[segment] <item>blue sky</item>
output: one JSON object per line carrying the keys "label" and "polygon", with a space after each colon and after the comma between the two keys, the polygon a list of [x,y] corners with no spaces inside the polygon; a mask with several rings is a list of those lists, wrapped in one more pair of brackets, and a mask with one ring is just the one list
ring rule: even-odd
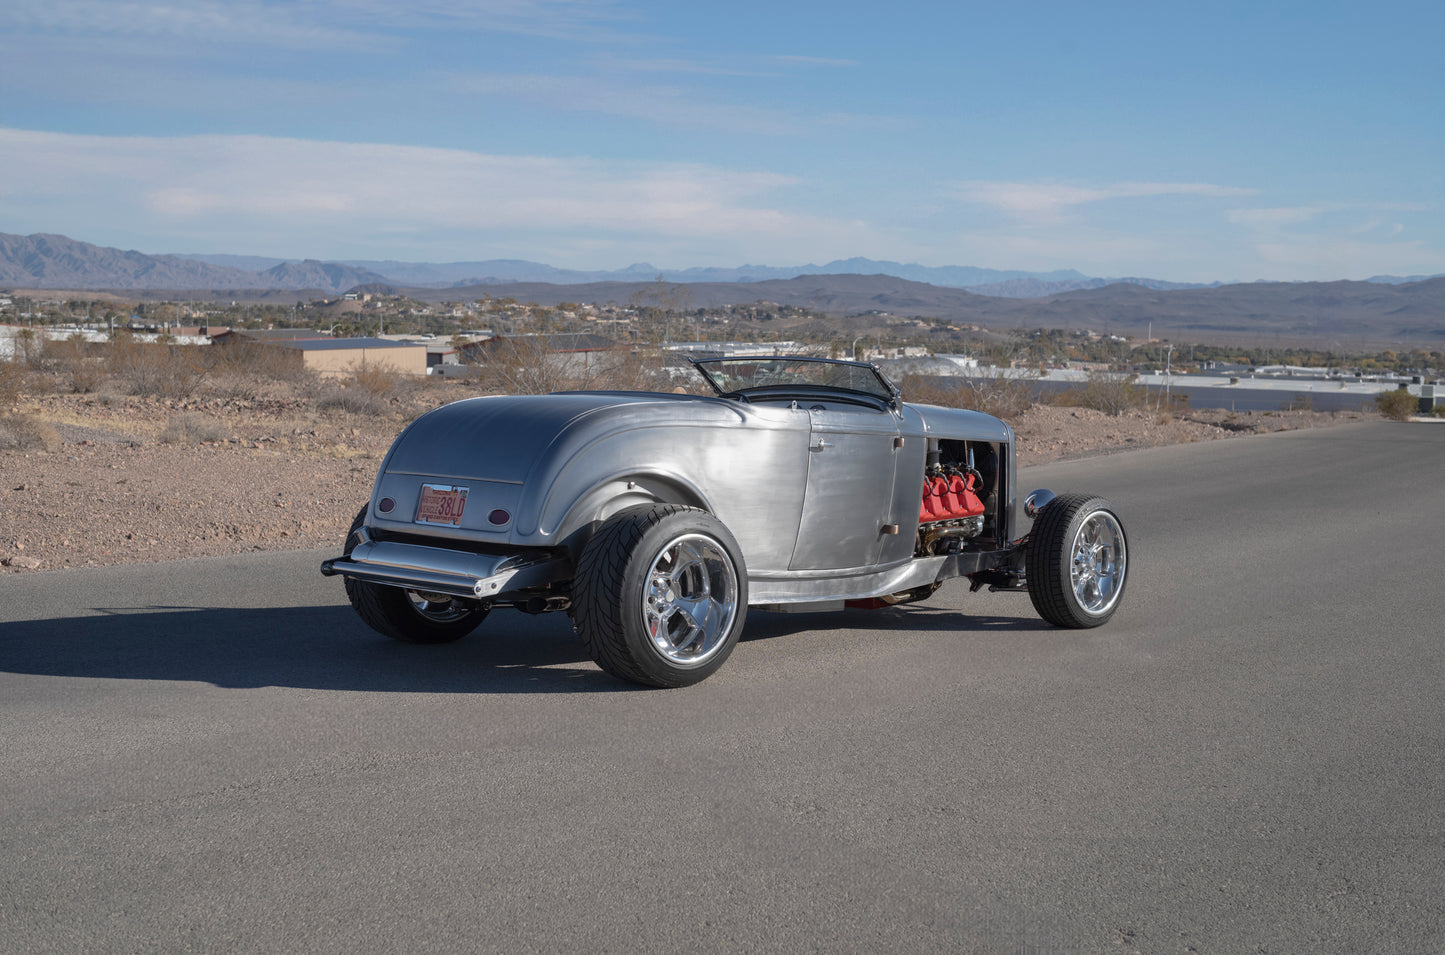
{"label": "blue sky", "polygon": [[520,258],[573,268],[793,265],[848,257],[1194,281],[1343,279],[1445,272],[1445,3],[1427,2],[985,4],[808,2],[703,4],[594,0],[7,0],[0,8],[0,233],[50,232],[138,251],[437,261]]}

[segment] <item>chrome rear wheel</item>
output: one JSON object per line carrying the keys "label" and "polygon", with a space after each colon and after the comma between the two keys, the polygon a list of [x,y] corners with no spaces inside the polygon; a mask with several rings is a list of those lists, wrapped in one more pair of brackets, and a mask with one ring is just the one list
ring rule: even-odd
{"label": "chrome rear wheel", "polygon": [[649,686],[674,687],[695,684],[715,672],[733,651],[746,619],[747,577],[739,546],[725,526],[710,513],[684,505],[652,504],[629,507],[610,517],[583,547],[574,576],[571,612],[581,641],[601,668],[624,680]]}
{"label": "chrome rear wheel", "polygon": [[738,609],[738,577],[733,561],[714,538],[701,534],[686,534],[663,545],[649,569],[642,599],[644,625],[655,651],[677,666],[695,666],[705,663],[723,647]]}

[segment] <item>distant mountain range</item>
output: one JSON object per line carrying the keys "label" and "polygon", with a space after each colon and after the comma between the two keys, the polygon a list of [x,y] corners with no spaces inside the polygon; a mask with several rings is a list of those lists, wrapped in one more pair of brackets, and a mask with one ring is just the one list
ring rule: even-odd
{"label": "distant mountain range", "polygon": [[[1304,342],[1328,351],[1344,341],[1406,344],[1445,343],[1445,277],[1409,282],[1252,283],[1181,289],[1154,289],[1123,282],[1028,299],[1002,298],[880,275],[809,275],[750,283],[690,283],[685,291],[689,308],[764,303],[799,306],[826,313],[833,334],[853,334],[916,316],[987,327],[1068,328],[1199,341],[1247,341],[1265,336]],[[647,300],[652,282],[604,282],[573,285],[518,283],[445,290],[411,290],[420,299],[438,301],[487,295],[552,306],[567,302],[627,303]]]}
{"label": "distant mountain range", "polygon": [[[1158,290],[1216,287],[1220,284],[1177,283],[1141,277],[1105,278],[1087,276],[1074,270],[1036,272],[957,266],[935,267],[859,258],[787,267],[747,265],[736,268],[661,269],[646,262],[618,270],[600,271],[569,270],[527,261],[504,259],[442,263],[423,263],[388,260],[350,260],[330,262],[219,254],[148,254],[98,246],[59,235],[40,234],[23,236],[0,233],[0,284],[29,288],[132,290],[222,290],[267,289],[341,293],[361,285],[385,285],[408,288],[455,288],[512,283],[586,284],[600,282],[650,282],[660,277],[670,283],[752,283],[791,279],[806,275],[884,275],[945,288],[966,288],[978,294],[1010,298],[1040,298],[1072,291],[1125,283]],[[1395,284],[1423,279],[1379,276],[1368,281]]]}
{"label": "distant mountain range", "polygon": [[[752,283],[795,278],[804,275],[886,275],[942,287],[967,288],[983,294],[1011,297],[1033,297],[1125,281],[1153,288],[1180,288],[1204,286],[1143,278],[1106,279],[1089,277],[1074,270],[1035,272],[959,266],[934,267],[862,258],[854,258],[788,267],[749,265],[733,268],[701,267],[665,270],[649,263],[637,263],[620,270],[569,270],[523,260],[496,260],[444,263],[418,263],[389,260],[346,260],[336,264],[386,276],[391,285],[429,288],[455,288],[508,283],[544,283],[568,285],[608,282],[664,281],[677,284],[710,283]],[[183,255],[179,257],[212,264],[254,270],[268,270],[284,264],[286,260],[224,255]]]}
{"label": "distant mountain range", "polygon": [[802,330],[855,334],[915,316],[991,327],[1078,328],[1199,341],[1285,336],[1328,349],[1338,340],[1417,344],[1445,342],[1445,277],[1376,277],[1367,281],[1186,285],[1139,278],[1095,279],[1072,271],[1043,273],[1011,272],[964,267],[935,268],[854,258],[793,269],[751,266],[734,269],[659,270],[645,262],[613,272],[580,272],[515,260],[437,264],[378,261],[322,262],[235,256],[151,255],[96,246],[57,235],[0,235],[0,288],[122,291],[143,299],[166,299],[183,291],[188,297],[279,301],[338,294],[351,289],[403,293],[426,302],[507,297],[543,305],[577,302],[626,304],[648,299],[660,273],[666,282],[686,285],[686,302],[693,307],[770,303],[799,306],[827,314],[828,329]]}

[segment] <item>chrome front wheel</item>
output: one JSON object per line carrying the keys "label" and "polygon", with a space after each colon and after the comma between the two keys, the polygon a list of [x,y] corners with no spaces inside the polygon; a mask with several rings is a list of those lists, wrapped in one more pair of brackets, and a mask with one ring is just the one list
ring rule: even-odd
{"label": "chrome front wheel", "polygon": [[1120,596],[1127,567],[1127,552],[1122,528],[1117,518],[1108,510],[1096,510],[1085,517],[1074,537],[1070,571],[1072,586],[1076,600],[1085,612],[1096,615],[1111,611]]}
{"label": "chrome front wheel", "polygon": [[1096,627],[1107,621],[1116,611],[1127,581],[1129,547],[1123,525],[1112,505],[1104,499],[1083,494],[1066,494],[1056,497],[1038,511],[1025,559],[1030,598],[1041,617],[1058,626],[1072,628]]}

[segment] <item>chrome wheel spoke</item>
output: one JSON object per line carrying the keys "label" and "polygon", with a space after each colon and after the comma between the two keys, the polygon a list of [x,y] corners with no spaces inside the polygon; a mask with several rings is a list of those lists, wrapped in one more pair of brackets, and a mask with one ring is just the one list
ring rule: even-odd
{"label": "chrome wheel spoke", "polygon": [[716,542],[704,535],[687,535],[671,542],[659,552],[648,572],[642,603],[643,621],[650,640],[659,653],[674,663],[695,666],[711,657],[722,645],[736,614],[738,589],[736,573],[731,560]]}
{"label": "chrome wheel spoke", "polygon": [[1118,585],[1125,567],[1125,554],[1122,529],[1112,515],[1105,511],[1099,511],[1090,515],[1080,526],[1071,549],[1071,582],[1075,596],[1080,606],[1089,613],[1102,613],[1110,608],[1118,595]]}

